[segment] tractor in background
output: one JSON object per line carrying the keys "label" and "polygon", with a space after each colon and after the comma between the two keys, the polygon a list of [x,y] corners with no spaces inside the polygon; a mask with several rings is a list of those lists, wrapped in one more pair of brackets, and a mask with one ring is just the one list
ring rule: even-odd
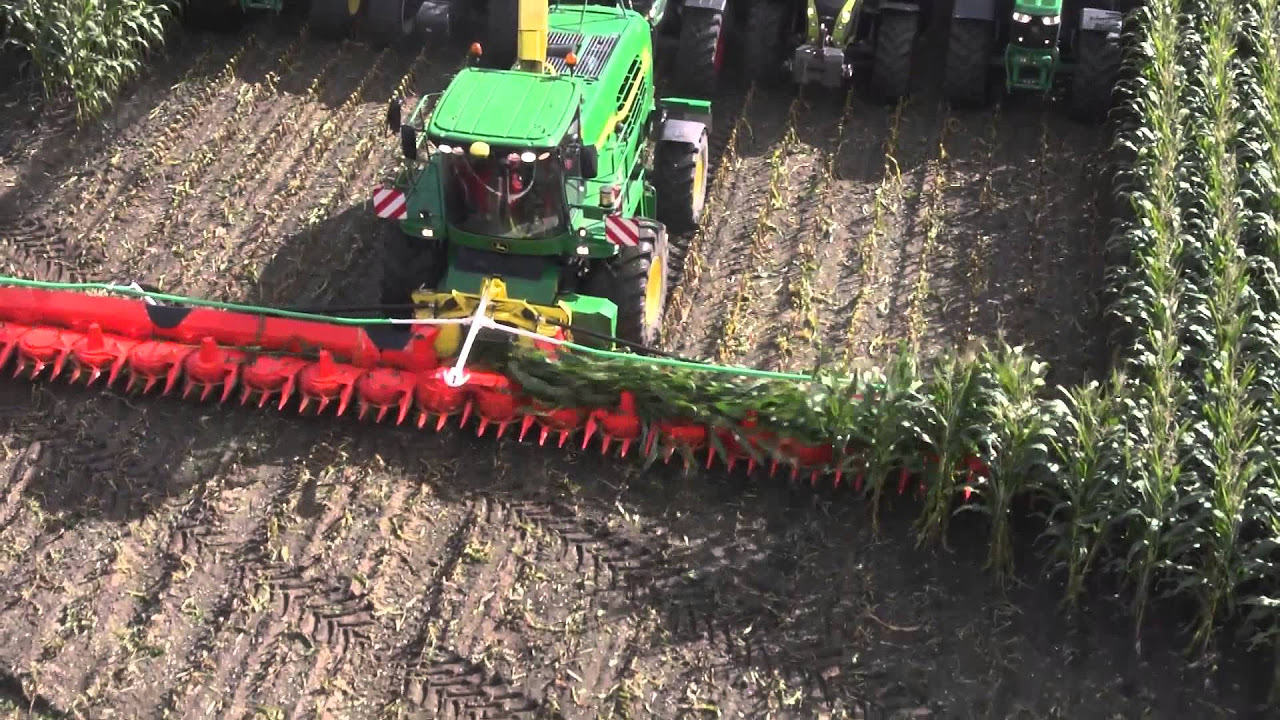
{"label": "tractor in background", "polygon": [[[349,37],[358,27],[362,36],[382,45],[395,44],[412,36],[422,0],[307,0],[308,25],[316,36],[333,41]],[[182,7],[183,18],[191,27],[225,30],[237,29],[247,16],[255,12],[282,13],[288,0],[184,0]]]}
{"label": "tractor in background", "polygon": [[[656,97],[652,27],[645,15],[614,5],[548,6],[548,0],[518,0],[514,62],[483,62],[493,51],[482,43],[471,44],[469,63],[451,81],[424,120],[427,98],[418,101],[405,119],[399,101],[387,108],[388,131],[399,134],[405,165],[391,186],[376,188],[372,201],[377,216],[389,220],[382,288],[383,305],[415,307],[412,316],[422,319],[462,319],[489,308],[494,318],[533,335],[565,337],[584,344],[611,346],[614,341],[651,347],[657,342],[669,288],[680,282],[687,245],[700,220],[707,191],[710,103],[704,100]],[[456,353],[461,338],[458,326],[442,326],[435,344],[442,355]]]}
{"label": "tractor in background", "polygon": [[909,95],[913,56],[917,39],[927,24],[933,7],[931,0],[752,0],[747,11],[745,34],[747,72],[755,82],[775,82],[787,76],[798,85],[815,83],[828,88],[841,88],[862,68],[868,68],[871,91],[882,99],[894,101]]}
{"label": "tractor in background", "polygon": [[950,25],[943,88],[952,104],[967,106],[988,105],[998,87],[995,76],[1004,75],[1003,90],[1008,93],[1030,92],[1047,94],[1064,85],[1068,114],[1081,121],[1094,122],[1104,119],[1112,103],[1112,95],[1122,64],[1121,30],[1124,14],[1138,6],[1139,0],[956,0],[956,9]]}

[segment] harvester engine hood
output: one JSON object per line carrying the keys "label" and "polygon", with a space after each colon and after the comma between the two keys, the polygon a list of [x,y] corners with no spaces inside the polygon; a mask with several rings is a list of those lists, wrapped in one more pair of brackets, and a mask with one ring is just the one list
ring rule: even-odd
{"label": "harvester engine hood", "polygon": [[1027,2],[1015,3],[1010,29],[1010,38],[1012,43],[1029,49],[1048,50],[1057,48],[1061,26],[1061,0],[1031,0]]}

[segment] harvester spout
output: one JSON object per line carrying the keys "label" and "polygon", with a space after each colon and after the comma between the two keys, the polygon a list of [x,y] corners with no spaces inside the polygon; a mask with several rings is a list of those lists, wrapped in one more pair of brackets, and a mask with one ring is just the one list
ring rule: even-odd
{"label": "harvester spout", "polygon": [[518,52],[517,56],[519,67],[523,70],[531,72],[542,72],[547,58],[549,25],[549,0],[519,0],[518,9]]}

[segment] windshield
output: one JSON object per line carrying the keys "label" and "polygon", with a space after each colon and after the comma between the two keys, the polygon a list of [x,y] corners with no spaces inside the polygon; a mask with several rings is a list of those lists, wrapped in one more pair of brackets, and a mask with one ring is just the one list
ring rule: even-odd
{"label": "windshield", "polygon": [[543,238],[566,232],[568,220],[564,196],[564,179],[557,150],[524,150],[494,147],[487,157],[474,157],[459,147],[443,144],[439,146],[445,185],[447,219],[450,224],[467,233],[505,238]]}

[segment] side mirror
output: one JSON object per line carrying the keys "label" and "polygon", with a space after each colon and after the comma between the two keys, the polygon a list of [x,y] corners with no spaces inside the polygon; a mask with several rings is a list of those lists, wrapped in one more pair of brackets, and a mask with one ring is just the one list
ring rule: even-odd
{"label": "side mirror", "polygon": [[596,146],[592,145],[586,145],[581,148],[580,153],[580,174],[585,179],[592,179],[596,177],[598,173],[598,150]]}
{"label": "side mirror", "polygon": [[388,135],[400,132],[402,125],[402,108],[399,100],[394,98],[389,101],[386,114],[386,121],[388,128]]}
{"label": "side mirror", "polygon": [[418,158],[418,153],[416,132],[411,126],[403,125],[400,128],[400,138],[402,153],[407,160],[413,161]]}

